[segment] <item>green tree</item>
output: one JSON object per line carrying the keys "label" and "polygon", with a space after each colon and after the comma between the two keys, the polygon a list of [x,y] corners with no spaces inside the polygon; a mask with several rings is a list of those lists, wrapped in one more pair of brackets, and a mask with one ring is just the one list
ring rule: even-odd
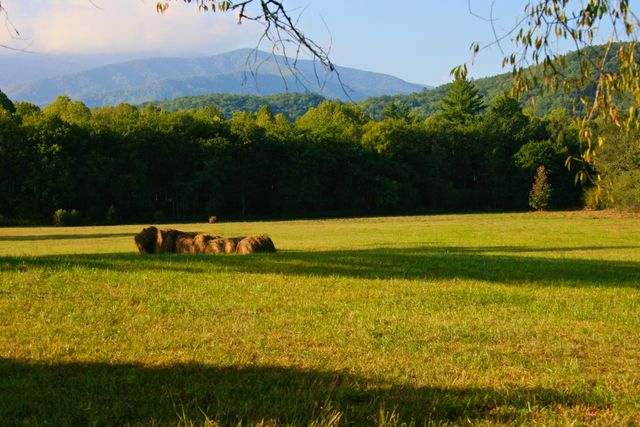
{"label": "green tree", "polygon": [[482,154],[485,162],[482,175],[483,185],[486,199],[494,209],[512,209],[526,206],[526,192],[530,184],[528,177],[513,161],[513,157],[523,145],[530,141],[535,133],[535,127],[532,123],[533,119],[524,113],[520,104],[516,99],[506,95],[501,95],[495,99],[482,119]]}
{"label": "green tree", "polygon": [[456,77],[450,88],[442,100],[439,115],[446,120],[453,122],[464,123],[470,120],[485,109],[483,98],[478,92],[473,83],[468,80],[464,77]]}
{"label": "green tree", "polygon": [[392,119],[403,120],[409,122],[414,120],[415,116],[411,112],[411,110],[408,105],[402,103],[396,102],[390,102],[386,104],[382,114],[385,119]]}
{"label": "green tree", "polygon": [[0,108],[3,108],[9,112],[12,113],[16,112],[14,103],[0,90]]}
{"label": "green tree", "polygon": [[26,178],[29,161],[32,157],[31,148],[25,141],[24,129],[19,125],[17,118],[4,108],[0,108],[0,216],[5,216],[9,218],[18,218],[25,213],[20,211],[20,207],[22,184]]}
{"label": "green tree", "polygon": [[362,135],[363,127],[369,120],[367,116],[358,105],[350,104],[345,104],[335,100],[333,101],[324,101],[316,108],[312,107],[302,116],[295,122],[301,130],[309,132],[313,138],[318,140],[349,141],[359,141]]}
{"label": "green tree", "polygon": [[67,96],[58,96],[54,102],[50,104],[42,110],[44,114],[56,116],[68,123],[78,124],[87,122],[91,116],[91,110],[79,101],[73,101]]}

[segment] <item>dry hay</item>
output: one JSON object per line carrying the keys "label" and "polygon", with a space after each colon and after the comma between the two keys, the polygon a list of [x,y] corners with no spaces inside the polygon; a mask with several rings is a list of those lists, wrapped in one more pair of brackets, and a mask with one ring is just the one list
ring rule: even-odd
{"label": "dry hay", "polygon": [[236,249],[236,253],[240,254],[263,253],[275,253],[276,249],[272,241],[269,236],[265,235],[261,235],[259,236],[255,236],[247,237],[239,242]]}
{"label": "dry hay", "polygon": [[208,254],[225,254],[224,250],[225,240],[224,238],[217,238],[208,241],[203,253]]}
{"label": "dry hay", "polygon": [[137,247],[140,253],[145,254],[152,254],[158,252],[157,238],[159,231],[155,226],[151,226],[143,229],[142,231],[134,236],[134,240]]}
{"label": "dry hay", "polygon": [[196,235],[193,242],[193,246],[195,250],[195,253],[206,253],[207,247],[210,241],[221,238],[220,236],[215,236],[201,233]]}
{"label": "dry hay", "polygon": [[180,231],[171,229],[165,230],[161,230],[154,226],[151,226],[144,229],[138,234],[133,237],[140,253],[146,254],[165,253],[195,253],[194,240],[198,233]]}
{"label": "dry hay", "polygon": [[184,232],[172,229],[162,230],[154,226],[144,228],[141,232],[134,236],[134,240],[140,253],[145,254],[168,253],[201,254],[230,254],[234,253],[245,254],[264,252],[275,253],[276,249],[272,241],[267,235],[225,238],[218,236],[192,232]]}
{"label": "dry hay", "polygon": [[161,248],[160,253],[195,253],[194,244],[194,239],[198,233],[188,232],[184,232],[172,229],[167,230],[160,230],[159,237],[160,246]]}
{"label": "dry hay", "polygon": [[228,254],[235,253],[236,253],[236,249],[239,242],[246,238],[246,236],[242,236],[244,237],[237,237],[229,238],[225,239],[224,246],[224,253]]}

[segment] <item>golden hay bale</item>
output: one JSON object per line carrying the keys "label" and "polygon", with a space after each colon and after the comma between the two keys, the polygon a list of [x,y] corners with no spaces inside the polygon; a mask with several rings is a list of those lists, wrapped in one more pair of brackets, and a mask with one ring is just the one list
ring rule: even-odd
{"label": "golden hay bale", "polygon": [[186,233],[179,233],[176,238],[175,249],[175,253],[193,254],[197,252],[194,244],[195,235],[191,235]]}
{"label": "golden hay bale", "polygon": [[145,228],[139,233],[134,236],[134,240],[136,245],[138,249],[141,254],[152,254],[158,252],[158,247],[157,240],[159,231],[154,225],[149,227]]}
{"label": "golden hay bale", "polygon": [[225,240],[227,239],[222,238],[218,238],[214,239],[208,241],[204,249],[203,253],[208,254],[225,254]]}
{"label": "golden hay bale", "polygon": [[192,232],[185,232],[173,229],[166,230],[160,230],[159,237],[159,241],[160,253],[195,253],[193,246],[193,240],[198,233]]}
{"label": "golden hay bale", "polygon": [[228,254],[236,253],[236,249],[239,242],[246,238],[246,236],[243,236],[241,237],[226,238],[224,244],[224,251],[227,255]]}
{"label": "golden hay bale", "polygon": [[157,245],[158,250],[155,252],[160,253],[171,253],[175,252],[175,248],[177,235],[178,232],[175,230],[158,230]]}
{"label": "golden hay bale", "polygon": [[214,224],[213,223],[217,222],[217,216],[210,216],[208,220],[209,225],[210,224]]}
{"label": "golden hay bale", "polygon": [[154,226],[151,226],[144,229],[133,238],[140,253],[150,254],[159,253],[195,253],[195,249],[193,241],[197,233],[179,231],[171,229],[165,230],[161,230]]}
{"label": "golden hay bale", "polygon": [[201,234],[197,234],[194,238],[193,243],[195,253],[206,253],[205,250],[207,245],[210,240],[218,239],[222,237],[217,236],[205,234]]}
{"label": "golden hay bale", "polygon": [[265,253],[275,253],[276,249],[272,241],[269,236],[265,235],[261,235],[259,236],[253,236],[247,237],[240,241],[237,245],[236,251],[238,254]]}

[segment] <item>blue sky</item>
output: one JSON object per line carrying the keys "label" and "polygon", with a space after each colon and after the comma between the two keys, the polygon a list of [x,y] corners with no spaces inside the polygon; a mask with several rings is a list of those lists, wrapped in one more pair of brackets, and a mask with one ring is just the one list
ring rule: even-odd
{"label": "blue sky", "polygon": [[[340,65],[391,74],[412,82],[435,85],[450,81],[450,70],[456,65],[469,61],[471,57],[469,48],[472,42],[490,43],[494,38],[490,24],[470,13],[469,4],[475,14],[489,17],[492,0],[413,0],[399,1],[357,0],[284,0],[294,15],[301,14],[300,25],[308,36],[331,48],[331,59]],[[190,56],[202,54],[214,54],[243,47],[255,47],[261,28],[250,23],[237,25],[234,17],[198,12],[195,7],[175,0],[166,15],[160,17],[155,10],[156,0],[3,0],[2,4],[9,12],[15,26],[19,28],[25,40],[12,40],[0,31],[0,43],[27,48],[36,52],[81,53],[139,53],[142,57],[151,55],[176,56]],[[525,0],[495,0],[494,16],[496,25],[502,31],[512,27],[523,12]],[[501,55],[497,46],[481,51],[470,71],[472,77],[481,77],[502,72]]]}

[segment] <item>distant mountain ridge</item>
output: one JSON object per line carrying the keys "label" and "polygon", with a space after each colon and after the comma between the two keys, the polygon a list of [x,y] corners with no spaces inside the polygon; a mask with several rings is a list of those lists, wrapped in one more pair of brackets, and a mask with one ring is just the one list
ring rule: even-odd
{"label": "distant mountain ridge", "polygon": [[90,107],[126,102],[134,104],[211,93],[224,93],[269,95],[286,92],[315,92],[327,98],[358,101],[373,96],[404,94],[420,91],[427,86],[407,82],[393,76],[343,67],[337,67],[340,82],[335,73],[327,73],[315,62],[308,60],[298,60],[294,67],[288,67],[284,57],[250,49],[241,49],[223,54],[198,58],[156,58],[135,60],[103,66],[72,74],[6,86],[3,90],[11,99],[45,105],[53,101],[57,96],[66,95],[73,99],[80,100]]}

